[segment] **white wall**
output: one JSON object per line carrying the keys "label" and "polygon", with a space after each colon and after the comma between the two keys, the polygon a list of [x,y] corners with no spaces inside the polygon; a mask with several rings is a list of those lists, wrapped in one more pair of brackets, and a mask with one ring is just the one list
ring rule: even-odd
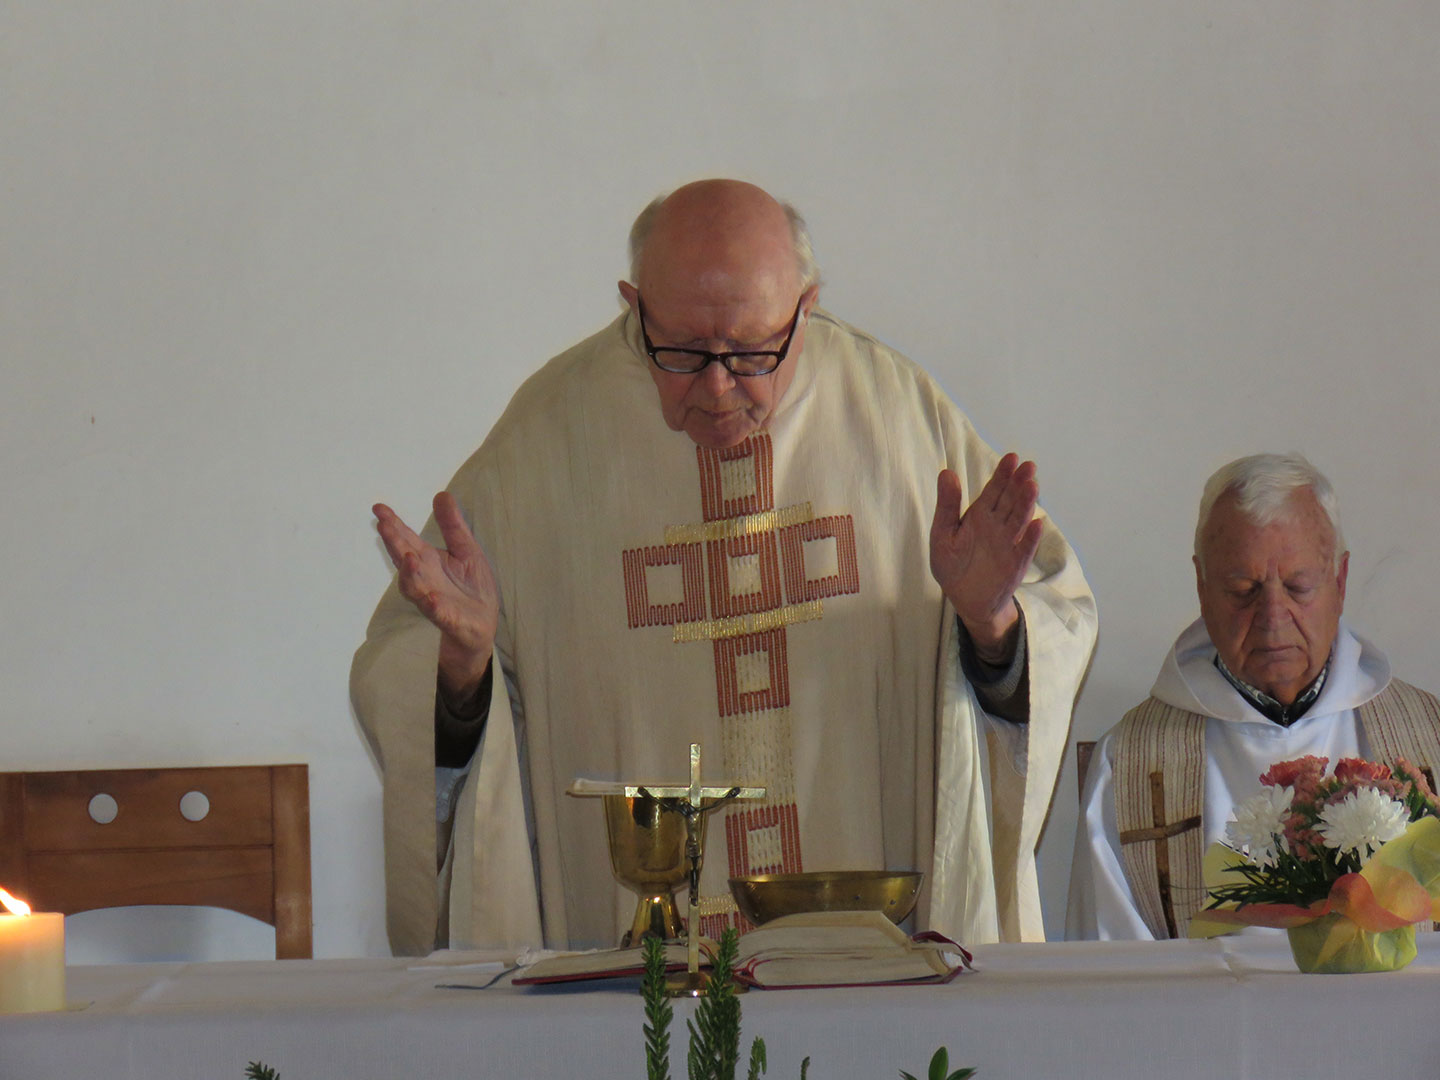
{"label": "white wall", "polygon": [[[1187,549],[1200,482],[1222,460],[1259,449],[1302,449],[1338,483],[1353,554],[1349,611],[1410,680],[1440,688],[1440,645],[1429,616],[1439,605],[1440,212],[1440,5],[1312,0],[908,3],[488,3],[314,0],[92,3],[8,0],[0,8],[0,689],[4,769],[300,759],[311,764],[317,955],[384,952],[378,781],[346,702],[347,664],[388,573],[367,508],[382,497],[413,518],[479,440],[520,379],[543,359],[613,316],[628,221],[652,194],[699,175],[740,174],[796,201],[811,219],[831,309],[925,362],[995,444],[1038,459],[1044,500],[1080,552],[1103,612],[1100,648],[1076,715],[1075,736],[1094,737],[1145,694],[1166,645],[1195,611]],[[1068,766],[1041,856],[1049,926],[1061,928],[1076,795]]]}

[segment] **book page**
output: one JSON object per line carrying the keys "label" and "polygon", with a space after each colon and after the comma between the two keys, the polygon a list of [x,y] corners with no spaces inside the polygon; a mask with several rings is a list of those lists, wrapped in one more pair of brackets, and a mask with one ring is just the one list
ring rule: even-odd
{"label": "book page", "polygon": [[771,920],[741,936],[739,943],[739,960],[743,962],[762,950],[795,953],[867,950],[905,950],[911,943],[909,937],[884,914],[876,911],[837,911],[794,914]]}
{"label": "book page", "polygon": [[[588,952],[559,954],[547,957],[525,967],[512,981],[516,986],[591,979],[638,976],[644,973],[644,950],[637,948],[599,950]],[[687,945],[671,943],[665,946],[666,970],[682,970],[688,966]]]}
{"label": "book page", "polygon": [[[966,965],[962,949],[947,941],[914,941],[879,911],[805,913],[775,919],[739,937],[736,965],[736,980],[757,987],[845,986],[947,981]],[[645,968],[642,948],[631,948],[560,954],[529,964],[513,981],[517,986],[581,980],[640,976]],[[679,942],[665,945],[666,967],[669,971],[685,970],[688,961],[686,944]],[[702,938],[702,966],[708,967],[716,943]]]}
{"label": "book page", "polygon": [[939,949],[927,947],[901,953],[837,954],[819,954],[807,956],[759,956],[747,963],[741,973],[748,984],[761,988],[829,987],[912,983],[928,983],[948,981],[960,968],[947,963]]}
{"label": "book page", "polygon": [[738,977],[756,987],[844,986],[946,981],[961,969],[965,961],[960,951],[951,951],[950,943],[913,941],[881,912],[862,911],[800,914],[773,920],[741,937],[737,965]]}

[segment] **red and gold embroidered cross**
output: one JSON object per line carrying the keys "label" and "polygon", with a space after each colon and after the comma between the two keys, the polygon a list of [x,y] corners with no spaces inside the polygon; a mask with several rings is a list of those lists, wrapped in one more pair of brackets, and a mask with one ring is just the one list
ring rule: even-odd
{"label": "red and gold embroidered cross", "polygon": [[[815,517],[809,502],[775,507],[773,445],[763,432],[726,451],[696,447],[700,478],[701,522],[668,526],[662,542],[622,552],[628,625],[634,629],[669,625],[674,643],[711,642],[726,772],[767,786],[765,801],[736,806],[724,812],[729,876],[803,870],[795,793],[787,639],[789,627],[823,617],[823,599],[861,591],[852,515]],[[725,925],[738,925],[739,917],[728,898],[709,898],[701,932],[716,937]]]}

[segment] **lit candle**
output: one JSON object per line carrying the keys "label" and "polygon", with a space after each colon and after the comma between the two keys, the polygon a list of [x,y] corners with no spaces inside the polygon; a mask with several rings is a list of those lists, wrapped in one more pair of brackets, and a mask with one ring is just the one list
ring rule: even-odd
{"label": "lit candle", "polygon": [[5,910],[0,910],[0,1013],[47,1011],[65,1009],[64,916],[57,913],[31,913],[29,906],[0,888],[0,902]]}

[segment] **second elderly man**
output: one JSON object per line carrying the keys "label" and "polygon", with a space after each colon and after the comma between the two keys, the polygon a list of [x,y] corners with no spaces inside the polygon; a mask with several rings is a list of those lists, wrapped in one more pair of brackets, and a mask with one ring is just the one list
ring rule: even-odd
{"label": "second elderly man", "polygon": [[1202,854],[1221,836],[1235,804],[1261,791],[1260,777],[1275,763],[1305,756],[1370,758],[1389,764],[1402,757],[1433,770],[1440,765],[1440,701],[1392,676],[1384,654],[1345,625],[1342,616],[1349,562],[1332,484],[1300,455],[1262,454],[1234,461],[1217,471],[1203,488],[1193,553],[1201,617],[1182,634],[1168,655],[1148,700],[1132,711],[1097,744],[1084,791],[1073,864],[1067,932],[1071,938],[1182,938],[1203,897]]}

